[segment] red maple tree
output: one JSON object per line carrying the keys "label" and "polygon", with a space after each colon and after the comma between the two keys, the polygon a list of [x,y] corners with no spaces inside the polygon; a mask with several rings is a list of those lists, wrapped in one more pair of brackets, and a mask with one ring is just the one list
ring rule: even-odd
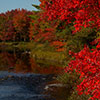
{"label": "red maple tree", "polygon": [[100,27],[100,0],[40,0],[41,2],[41,9],[45,10],[44,11],[44,17],[48,17],[48,20],[53,20],[58,19],[66,21],[66,24],[73,23],[74,26],[77,32],[80,28],[81,30],[81,26],[88,27],[93,27],[91,28],[96,27],[98,30]]}
{"label": "red maple tree", "polygon": [[82,50],[78,53],[74,53],[70,51],[69,54],[73,56],[74,58],[75,56],[75,60],[72,60],[68,65],[65,70],[67,71],[65,72],[72,73],[74,71],[79,74],[80,78],[82,82],[78,85],[77,86],[77,90],[78,90],[80,95],[84,93],[84,94],[92,96],[89,99],[93,100],[98,99],[100,99],[100,41],[96,47],[96,49],[89,49],[86,45],[83,50]]}

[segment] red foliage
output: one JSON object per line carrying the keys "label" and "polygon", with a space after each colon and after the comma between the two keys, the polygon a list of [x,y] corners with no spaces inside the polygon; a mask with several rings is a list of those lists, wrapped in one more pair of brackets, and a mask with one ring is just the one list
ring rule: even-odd
{"label": "red foliage", "polygon": [[59,41],[52,41],[50,45],[56,48],[56,51],[61,52],[61,51],[65,51],[64,45],[65,47],[66,43]]}
{"label": "red foliage", "polygon": [[100,42],[99,42],[95,49],[90,50],[86,45],[83,50],[82,50],[78,53],[69,52],[74,58],[75,56],[75,60],[72,60],[68,65],[68,67],[66,67],[66,72],[70,72],[70,73],[74,71],[80,75],[80,79],[83,80],[77,87],[77,91],[78,90],[80,95],[84,93],[87,95],[91,95],[91,97],[89,99],[93,100],[98,99],[100,99]]}
{"label": "red foliage", "polygon": [[42,12],[38,12],[38,13],[32,15],[35,16],[36,16],[36,18],[32,20],[30,27],[30,32],[29,30],[30,34],[30,39],[36,41],[37,42],[41,41],[42,42],[49,41],[50,43],[53,39],[54,41],[55,35],[55,27],[56,27],[54,23],[53,24],[49,21],[46,20],[48,19],[40,19],[42,18],[41,15],[42,17]]}
{"label": "red foliage", "polygon": [[31,12],[23,9],[19,10],[21,9],[16,9],[14,10],[8,11],[5,13],[1,13],[0,16],[0,40],[5,41],[11,41],[15,40],[16,37],[20,38],[18,37],[23,37],[24,39],[29,37],[29,33],[28,30],[29,32],[30,20],[29,15],[30,15],[33,13]]}
{"label": "red foliage", "polygon": [[1,13],[3,14],[0,14],[0,39],[4,41],[7,40],[11,40],[12,39],[13,41],[13,37],[15,32],[13,25],[13,22],[11,16],[12,18],[12,15],[13,11],[9,12],[11,13],[7,12],[6,14]]}
{"label": "red foliage", "polygon": [[73,23],[77,32],[81,27],[81,26],[88,27],[96,27],[97,29],[100,28],[100,0],[40,0],[41,2],[41,9],[45,10],[44,11],[44,17],[48,17],[48,20],[54,20],[56,19],[65,20],[67,24],[74,22]]}
{"label": "red foliage", "polygon": [[[29,15],[33,14],[32,13],[32,12],[22,9],[23,10],[18,9],[18,11],[13,17],[13,21],[14,27],[16,30],[16,35],[18,36],[19,36],[19,41],[20,39],[23,40],[23,39],[26,40],[29,38],[29,34],[30,20]],[[18,35],[17,35],[17,34],[18,34]]]}

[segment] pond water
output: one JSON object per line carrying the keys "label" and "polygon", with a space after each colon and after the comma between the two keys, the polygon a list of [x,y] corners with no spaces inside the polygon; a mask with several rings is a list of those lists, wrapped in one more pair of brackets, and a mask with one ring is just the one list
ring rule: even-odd
{"label": "pond water", "polygon": [[[62,85],[58,83],[54,83],[56,76],[60,73],[64,72],[63,71],[63,68],[58,66],[52,65],[52,63],[51,61],[51,65],[45,64],[38,61],[38,64],[37,61],[33,58],[32,58],[29,52],[22,52],[18,50],[10,51],[10,52],[3,50],[4,51],[0,51],[0,100],[61,100],[65,100],[65,98],[63,99],[62,97],[63,91],[62,93],[63,86],[60,86]],[[59,93],[56,93],[58,90],[56,92],[55,89],[56,90],[55,86],[59,86],[60,87],[59,89]],[[54,97],[52,94],[56,94]],[[53,84],[50,85],[49,83],[53,83]],[[52,89],[52,92],[50,92],[51,91]],[[61,91],[61,94],[59,94],[60,93]],[[59,97],[57,96],[59,95]],[[50,88],[50,91],[49,90]],[[54,91],[54,93],[53,92]]]}

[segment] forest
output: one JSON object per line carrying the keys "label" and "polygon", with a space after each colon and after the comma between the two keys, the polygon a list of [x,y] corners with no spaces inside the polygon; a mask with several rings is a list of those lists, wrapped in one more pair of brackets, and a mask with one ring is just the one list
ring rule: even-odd
{"label": "forest", "polygon": [[61,64],[62,64],[63,71],[64,71],[62,75],[58,77],[58,80],[69,85],[68,90],[65,91],[69,91],[69,96],[67,96],[66,100],[74,100],[74,98],[76,98],[75,100],[100,100],[100,46],[100,0],[40,0],[41,4],[37,5],[33,4],[32,6],[36,8],[38,10],[36,11],[29,11],[25,9],[17,9],[9,11],[0,14],[0,48],[2,48],[2,44],[8,46],[9,49],[12,49],[12,47],[17,47],[21,49],[22,50],[31,50],[32,53],[39,59],[43,59],[54,62],[55,61]]}

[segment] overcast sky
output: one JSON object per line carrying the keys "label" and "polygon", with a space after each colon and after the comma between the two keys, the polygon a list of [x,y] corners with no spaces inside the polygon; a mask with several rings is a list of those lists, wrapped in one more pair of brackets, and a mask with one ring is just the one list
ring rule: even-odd
{"label": "overcast sky", "polygon": [[0,13],[5,12],[9,10],[11,11],[13,9],[19,8],[23,8],[29,10],[33,11],[31,10],[37,10],[31,6],[33,5],[31,4],[35,4],[39,5],[40,4],[39,0],[0,0]]}

